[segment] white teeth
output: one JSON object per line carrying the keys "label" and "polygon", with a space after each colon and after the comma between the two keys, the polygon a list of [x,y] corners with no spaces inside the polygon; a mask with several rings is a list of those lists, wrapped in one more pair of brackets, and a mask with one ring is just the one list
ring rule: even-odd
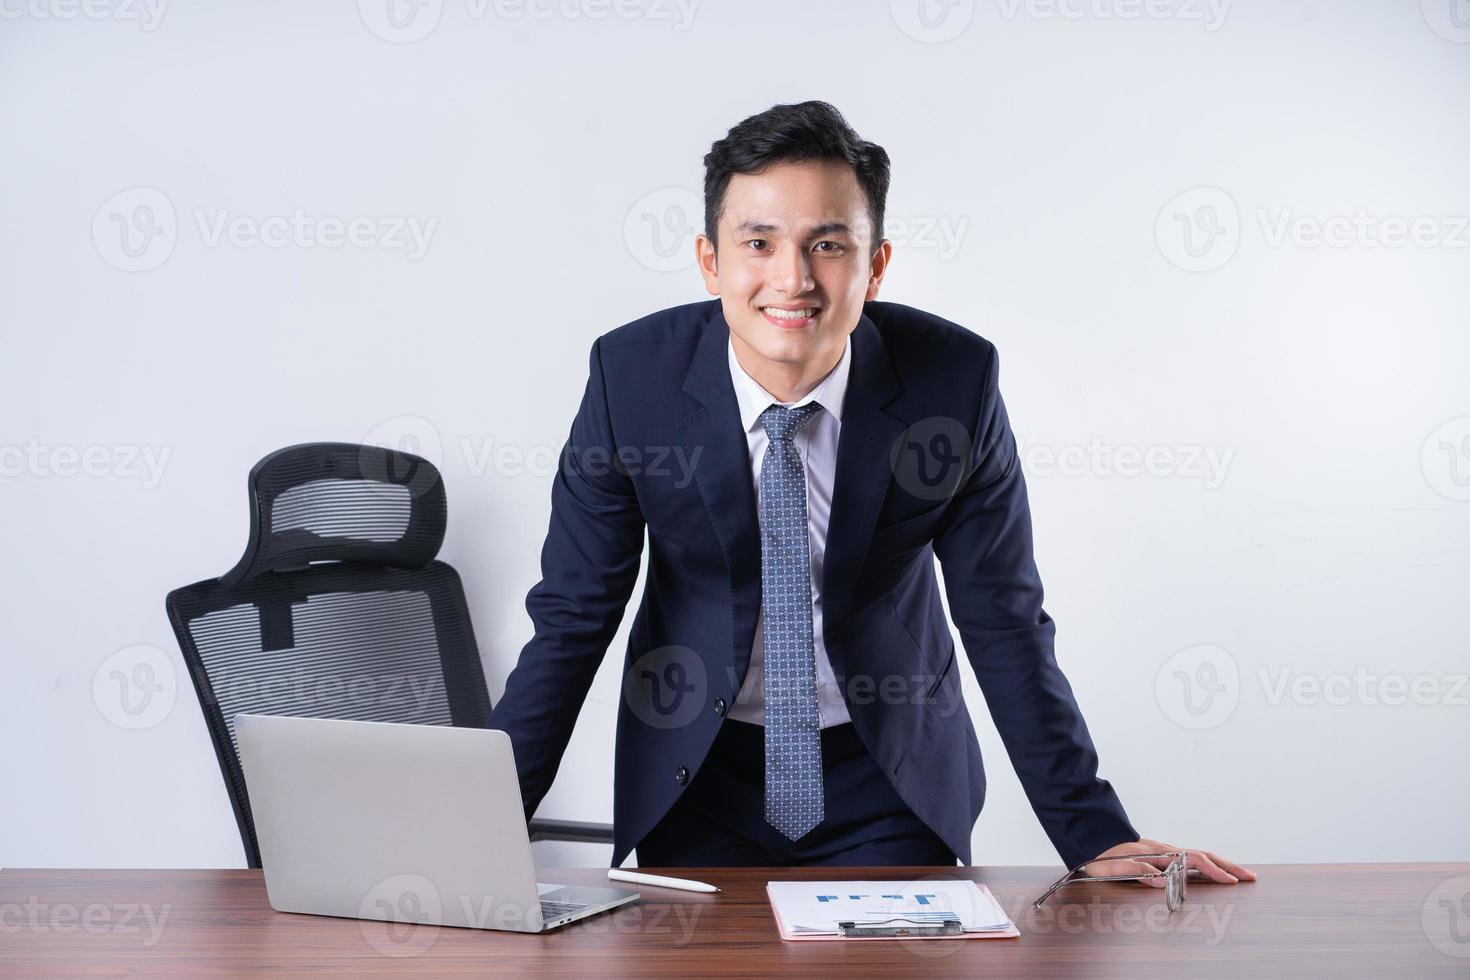
{"label": "white teeth", "polygon": [[768,314],[779,319],[797,319],[808,318],[815,315],[816,311],[814,307],[800,310],[788,311],[776,308],[767,307],[762,309]]}

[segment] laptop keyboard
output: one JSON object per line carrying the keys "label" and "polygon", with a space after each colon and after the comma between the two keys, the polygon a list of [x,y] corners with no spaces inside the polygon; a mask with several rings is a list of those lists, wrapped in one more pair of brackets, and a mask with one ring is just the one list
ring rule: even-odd
{"label": "laptop keyboard", "polygon": [[574,903],[551,901],[542,899],[540,903],[544,921],[554,920],[587,907],[585,903]]}

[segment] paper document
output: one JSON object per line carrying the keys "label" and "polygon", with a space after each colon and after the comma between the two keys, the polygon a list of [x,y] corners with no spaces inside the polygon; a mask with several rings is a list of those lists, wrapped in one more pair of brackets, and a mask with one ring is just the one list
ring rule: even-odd
{"label": "paper document", "polygon": [[768,882],[767,890],[781,931],[786,938],[833,936],[840,934],[838,922],[850,921],[860,925],[874,925],[894,920],[923,926],[957,919],[966,933],[1017,934],[1012,922],[987,889],[969,880],[928,880],[884,881]]}

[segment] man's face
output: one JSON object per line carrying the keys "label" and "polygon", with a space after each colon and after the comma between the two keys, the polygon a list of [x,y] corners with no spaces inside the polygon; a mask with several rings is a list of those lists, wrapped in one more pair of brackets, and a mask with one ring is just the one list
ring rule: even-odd
{"label": "man's face", "polygon": [[778,163],[757,174],[737,174],[728,183],[717,231],[718,254],[707,236],[700,235],[697,245],[701,270],[709,293],[718,295],[738,351],[766,361],[794,365],[834,363],[860,316],[863,302],[875,299],[892,247],[885,239],[875,255],[870,244],[881,230],[871,228],[866,198],[851,166],[830,160]]}

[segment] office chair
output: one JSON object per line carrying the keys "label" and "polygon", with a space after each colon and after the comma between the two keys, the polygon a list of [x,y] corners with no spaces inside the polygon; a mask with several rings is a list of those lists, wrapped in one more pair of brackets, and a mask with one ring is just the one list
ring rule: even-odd
{"label": "office chair", "polygon": [[[251,869],[262,866],[232,720],[240,712],[484,728],[491,706],[461,582],[453,567],[435,559],[445,533],[448,502],[439,472],[428,460],[405,452],[343,443],[311,443],[280,449],[257,462],[247,479],[251,511],[248,547],[239,562],[223,576],[173,590],[165,604],[212,739]],[[612,842],[610,825],[535,818],[529,824],[531,840]]]}

